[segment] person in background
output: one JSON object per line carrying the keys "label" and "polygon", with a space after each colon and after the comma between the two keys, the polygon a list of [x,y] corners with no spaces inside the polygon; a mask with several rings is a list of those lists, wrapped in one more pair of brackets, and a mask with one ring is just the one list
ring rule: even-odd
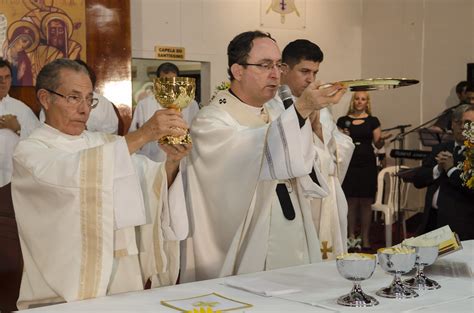
{"label": "person in background", "polygon": [[297,100],[286,109],[281,101],[275,105],[266,102],[274,98],[279,87],[282,66],[280,49],[270,34],[259,31],[249,31],[240,34],[232,39],[227,48],[230,89],[219,92],[212,102],[199,111],[190,129],[194,147],[188,159],[187,173],[189,213],[193,227],[191,237],[186,240],[186,257],[182,263],[184,270],[181,274],[182,281],[199,280],[267,270],[322,261],[320,247],[308,202],[305,197],[320,197],[323,192],[321,187],[310,178],[314,163],[313,134],[309,117],[312,112],[339,101],[345,91],[339,83],[325,89],[319,89],[319,84],[315,82],[309,85]]}
{"label": "person in background", "polygon": [[[119,123],[118,112],[114,104],[105,97],[94,91],[93,96],[98,99],[98,103],[96,107],[90,112],[89,118],[86,125],[88,131],[94,131],[107,133],[114,134],[118,134],[119,127]],[[83,61],[77,58],[76,62],[83,66],[88,70],[91,81],[95,90],[96,83],[96,73]],[[44,110],[42,109],[40,112],[40,121],[44,123],[45,117]]]}
{"label": "person in background", "polygon": [[[428,188],[426,193],[425,204],[422,221],[416,233],[421,234],[445,225],[449,225],[452,231],[456,232],[459,236],[460,240],[465,240],[474,239],[474,228],[471,226],[474,221],[474,191],[462,185],[460,177],[462,171],[456,166],[465,160],[465,156],[463,152],[465,150],[464,141],[465,139],[462,133],[464,124],[468,121],[474,121],[474,98],[473,96],[472,104],[465,104],[458,107],[453,111],[452,118],[452,123],[454,140],[442,143],[434,146],[431,153],[423,160],[422,165],[415,174],[414,179],[414,185],[418,188]],[[472,88],[472,95],[474,96],[474,88]]]}
{"label": "person in background", "polygon": [[37,77],[36,95],[45,112],[45,122],[17,145],[13,159],[12,196],[24,264],[19,298],[17,303],[18,309],[63,302],[68,302],[143,289],[145,282],[150,281],[152,287],[175,284],[179,268],[179,242],[188,235],[188,223],[179,163],[191,150],[191,145],[168,145],[162,149],[168,154],[165,162],[157,163],[134,153],[145,143],[157,140],[165,135],[183,136],[188,126],[176,110],[159,110],[138,130],[123,136],[87,131],[86,125],[91,109],[99,102],[93,95],[93,87],[87,68],[72,60],[58,59],[43,67]]}
{"label": "person in background", "polygon": [[27,138],[34,129],[40,125],[40,122],[28,105],[8,95],[12,82],[12,72],[10,64],[6,61],[0,58],[0,148],[0,187],[6,185],[10,182],[13,169],[12,159],[14,150],[20,139]]}
{"label": "person in background", "polygon": [[348,230],[349,236],[348,240],[349,248],[353,248],[360,244],[360,239],[356,237],[357,218],[360,218],[361,246],[362,250],[368,250],[371,248],[370,243],[370,230],[372,218],[372,212],[371,205],[374,201],[377,185],[377,171],[376,158],[372,144],[378,149],[384,147],[384,140],[391,136],[382,134],[381,129],[381,125],[377,117],[372,116],[370,96],[368,92],[363,91],[353,92],[347,115],[339,118],[336,125],[352,138],[355,148],[345,179],[342,186],[348,202]]}
{"label": "person in background", "polygon": [[472,85],[469,85],[466,90],[466,99],[465,97],[466,104],[469,104],[474,105],[474,83],[473,81]]}
{"label": "person in background", "polygon": [[[322,255],[323,259],[334,259],[337,255],[347,252],[347,202],[340,184],[344,179],[354,148],[351,138],[340,131],[337,127],[328,106],[319,110],[315,110],[309,117],[313,132],[313,144],[316,150],[315,165],[323,176],[327,186],[328,196],[320,198],[311,198],[311,207],[313,215],[313,219],[321,246]],[[293,101],[299,98],[307,87],[315,81],[317,75],[324,56],[319,46],[309,40],[299,39],[288,44],[283,50],[282,55],[283,69],[280,83],[288,85],[293,96]]]}
{"label": "person in background", "polygon": [[443,113],[429,129],[433,131],[441,133],[444,132],[452,132],[452,125],[451,125],[453,110],[457,107],[463,104],[469,103],[469,102],[466,96],[466,89],[468,84],[467,81],[460,81],[455,88],[456,94],[459,100],[458,104],[445,110]]}
{"label": "person in background", "polygon": [[[132,120],[129,131],[134,131],[138,129],[158,110],[163,109],[163,106],[157,102],[153,94],[139,101],[134,111]],[[142,147],[138,152],[139,153],[145,155],[152,160],[159,162],[165,160],[165,153],[161,150],[160,145],[156,142],[150,142]],[[157,68],[156,75],[159,78],[168,78],[177,77],[180,75],[178,67],[174,64],[169,62],[164,62]],[[199,110],[199,106],[194,99],[188,106],[182,110],[184,120],[190,125],[193,119]]]}

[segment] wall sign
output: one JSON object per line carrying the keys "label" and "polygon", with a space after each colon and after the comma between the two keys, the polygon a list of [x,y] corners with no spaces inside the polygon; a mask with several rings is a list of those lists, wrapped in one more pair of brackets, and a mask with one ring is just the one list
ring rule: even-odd
{"label": "wall sign", "polygon": [[157,59],[174,60],[184,60],[185,58],[185,48],[183,47],[163,46],[155,46],[155,56]]}

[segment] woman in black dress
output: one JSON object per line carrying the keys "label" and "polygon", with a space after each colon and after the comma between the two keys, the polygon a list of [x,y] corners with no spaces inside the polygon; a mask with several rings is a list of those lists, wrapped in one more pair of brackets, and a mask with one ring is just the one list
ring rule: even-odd
{"label": "woman in black dress", "polygon": [[360,223],[362,242],[362,249],[370,249],[370,244],[369,235],[372,216],[371,205],[374,201],[376,191],[377,175],[376,158],[372,144],[379,149],[384,146],[384,140],[391,135],[383,136],[381,132],[380,122],[377,117],[371,115],[370,97],[368,92],[362,91],[354,93],[352,97],[347,115],[339,118],[336,125],[346,134],[350,136],[353,140],[355,148],[349,167],[342,186],[348,202],[348,225],[349,245],[356,243],[355,234],[358,215],[360,218]]}

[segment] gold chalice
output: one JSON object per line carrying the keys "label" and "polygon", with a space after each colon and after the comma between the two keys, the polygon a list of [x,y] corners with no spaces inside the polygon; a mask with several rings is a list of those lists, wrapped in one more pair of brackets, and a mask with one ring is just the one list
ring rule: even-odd
{"label": "gold chalice", "polygon": [[[188,106],[194,100],[196,86],[195,79],[187,77],[174,77],[170,78],[154,78],[154,94],[156,99],[163,107],[175,109],[180,111]],[[158,142],[161,144],[186,144],[192,142],[188,131],[184,136],[175,137],[170,135],[160,138]]]}

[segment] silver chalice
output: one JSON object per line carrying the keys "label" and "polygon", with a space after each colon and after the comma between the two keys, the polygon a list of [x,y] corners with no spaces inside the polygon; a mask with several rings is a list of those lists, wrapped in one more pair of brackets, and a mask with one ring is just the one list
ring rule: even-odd
{"label": "silver chalice", "polygon": [[353,281],[353,288],[349,293],[338,298],[337,303],[341,305],[353,307],[370,307],[380,304],[375,298],[364,293],[361,288],[360,282],[371,277],[375,269],[376,263],[376,259],[375,255],[358,253],[347,253],[337,257],[336,262],[337,268],[341,276],[349,280]]}
{"label": "silver chalice", "polygon": [[412,270],[415,264],[416,256],[416,251],[412,248],[403,247],[401,248],[382,248],[377,251],[378,261],[383,270],[393,275],[394,278],[391,284],[387,287],[379,289],[376,293],[379,296],[389,298],[394,298],[401,299],[418,297],[418,294],[413,290],[403,285],[400,276]]}
{"label": "silver chalice", "polygon": [[441,286],[436,281],[429,278],[425,276],[424,271],[424,267],[428,266],[434,263],[438,256],[438,244],[425,246],[414,243],[402,243],[402,245],[407,247],[414,248],[416,252],[416,259],[415,263],[416,269],[416,275],[412,278],[408,279],[403,282],[404,285],[412,289],[419,290],[430,290],[439,289]]}

